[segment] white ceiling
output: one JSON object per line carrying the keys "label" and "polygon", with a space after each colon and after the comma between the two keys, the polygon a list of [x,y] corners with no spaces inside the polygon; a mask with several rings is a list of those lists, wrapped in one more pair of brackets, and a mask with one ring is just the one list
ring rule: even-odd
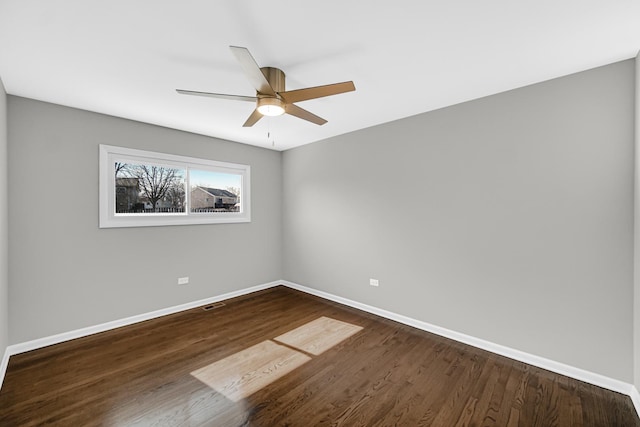
{"label": "white ceiling", "polygon": [[[0,0],[0,75],[9,94],[16,95],[254,145],[282,150],[499,92],[634,57],[640,48],[640,0],[531,0],[391,1],[209,0],[56,0]],[[251,103],[178,95],[175,88],[254,96],[254,91],[227,46],[247,46],[260,66],[280,67],[287,75],[287,90],[353,80],[357,91],[298,104],[329,121],[321,127],[290,116],[264,118],[252,128],[241,127],[255,106]]]}

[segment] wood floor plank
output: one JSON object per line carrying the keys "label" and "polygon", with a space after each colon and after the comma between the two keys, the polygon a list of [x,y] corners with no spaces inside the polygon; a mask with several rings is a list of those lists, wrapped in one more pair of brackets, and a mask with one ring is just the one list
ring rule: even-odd
{"label": "wood floor plank", "polygon": [[489,413],[492,400],[500,396],[499,390],[500,386],[499,382],[503,368],[506,370],[506,366],[495,361],[493,357],[488,360],[490,364],[488,368],[490,371],[490,375],[485,385],[477,384],[475,388],[472,392],[472,395],[476,402],[474,406],[474,419],[482,419],[482,424],[485,426],[495,425],[495,420]]}
{"label": "wood floor plank", "polygon": [[355,426],[555,426],[597,427],[606,426],[640,427],[640,422],[629,397],[587,384],[329,301],[283,287],[278,287],[225,301],[225,305],[209,312],[198,308],[10,357],[0,397],[0,426]]}

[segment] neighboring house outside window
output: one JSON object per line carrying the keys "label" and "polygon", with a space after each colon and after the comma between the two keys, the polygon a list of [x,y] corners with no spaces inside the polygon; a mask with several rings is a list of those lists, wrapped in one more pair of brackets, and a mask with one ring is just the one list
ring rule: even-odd
{"label": "neighboring house outside window", "polygon": [[139,187],[138,178],[116,178],[116,212],[118,213],[127,212],[135,209],[138,202]]}
{"label": "neighboring house outside window", "polygon": [[239,196],[227,190],[197,186],[191,190],[190,208],[194,212],[210,209],[225,209],[229,211],[236,211],[239,200]]}

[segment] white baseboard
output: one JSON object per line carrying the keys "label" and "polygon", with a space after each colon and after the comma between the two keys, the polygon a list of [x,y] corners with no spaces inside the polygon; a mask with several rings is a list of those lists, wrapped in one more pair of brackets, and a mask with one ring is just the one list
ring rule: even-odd
{"label": "white baseboard", "polygon": [[601,387],[630,396],[636,410],[640,416],[640,394],[634,385],[602,375],[518,350],[461,333],[362,303],[288,281],[279,280],[204,299],[118,320],[17,344],[11,345],[6,348],[0,367],[0,388],[3,382],[10,356],[70,340],[152,319],[258,291],[281,285],[364,311],[441,336],[516,360]]}
{"label": "white baseboard", "polygon": [[629,394],[630,397],[633,403],[637,413],[640,415],[640,394],[636,386],[631,386],[631,390]]}
{"label": "white baseboard", "polygon": [[508,347],[431,324],[345,298],[287,281],[281,281],[287,287],[355,308],[429,332],[491,352],[585,382],[604,388],[630,396],[639,415],[640,415],[640,395],[635,387],[631,384],[599,374],[565,364]]}
{"label": "white baseboard", "polygon": [[281,281],[275,281],[231,292],[208,298],[187,303],[154,311],[96,325],[33,340],[22,343],[11,345],[6,349],[9,356],[40,348],[74,339],[83,337],[148,320],[209,304],[220,301],[244,295],[254,292],[270,288],[281,284]]}
{"label": "white baseboard", "polygon": [[7,347],[4,352],[3,355],[2,361],[0,363],[0,388],[1,388],[6,372],[8,366],[9,356],[10,358],[9,348]]}

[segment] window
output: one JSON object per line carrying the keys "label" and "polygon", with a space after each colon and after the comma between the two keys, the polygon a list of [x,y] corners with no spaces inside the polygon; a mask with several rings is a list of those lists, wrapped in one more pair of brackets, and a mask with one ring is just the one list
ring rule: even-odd
{"label": "window", "polygon": [[104,145],[100,145],[100,228],[222,223],[250,222],[250,166],[244,165]]}

